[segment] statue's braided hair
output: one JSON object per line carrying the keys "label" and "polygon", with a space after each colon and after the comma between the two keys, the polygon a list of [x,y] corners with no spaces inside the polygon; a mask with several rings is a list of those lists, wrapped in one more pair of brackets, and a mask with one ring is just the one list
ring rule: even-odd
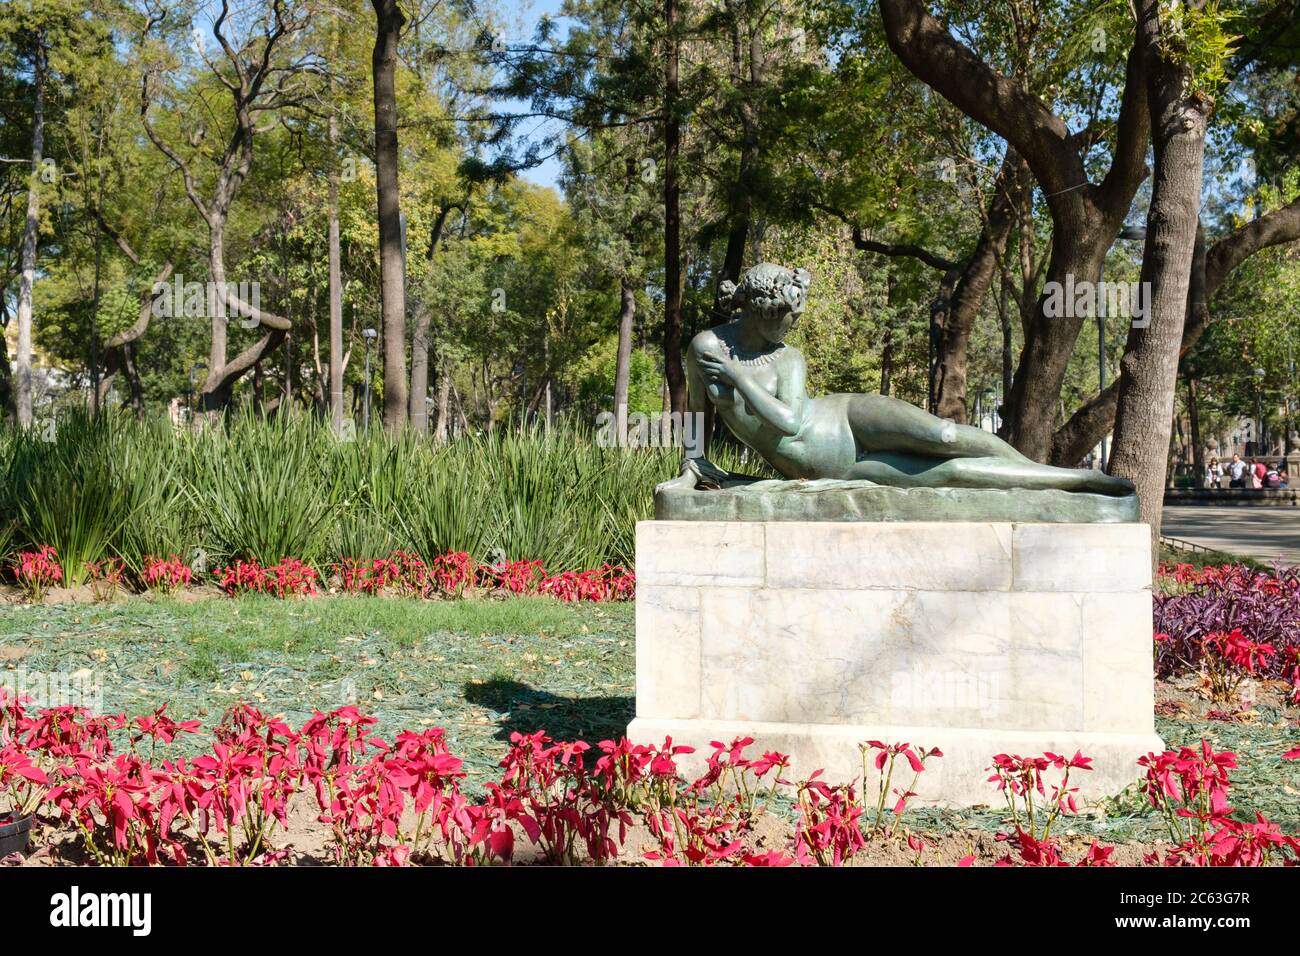
{"label": "statue's braided hair", "polygon": [[774,319],[786,310],[797,316],[804,310],[807,290],[811,281],[811,273],[803,269],[792,269],[769,263],[759,263],[746,272],[738,284],[726,279],[719,287],[721,307],[728,312],[746,308],[761,318]]}

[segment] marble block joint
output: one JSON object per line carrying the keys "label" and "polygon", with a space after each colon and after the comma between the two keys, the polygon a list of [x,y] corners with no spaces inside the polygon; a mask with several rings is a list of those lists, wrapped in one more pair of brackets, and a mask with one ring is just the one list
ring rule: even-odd
{"label": "marble block joint", "polygon": [[637,524],[636,716],[627,733],[636,742],[660,742],[665,735],[707,751],[709,741],[751,735],[759,748],[791,753],[797,776],[822,767],[831,779],[846,780],[863,772],[857,744],[870,738],[940,748],[945,756],[928,764],[917,787],[922,801],[963,806],[1000,802],[984,771],[995,753],[1083,752],[1094,758],[1093,773],[1079,775],[1085,797],[1116,793],[1139,776],[1136,758],[1163,749],[1153,719],[1150,535],[1145,524],[1120,523],[692,521],[645,521]]}

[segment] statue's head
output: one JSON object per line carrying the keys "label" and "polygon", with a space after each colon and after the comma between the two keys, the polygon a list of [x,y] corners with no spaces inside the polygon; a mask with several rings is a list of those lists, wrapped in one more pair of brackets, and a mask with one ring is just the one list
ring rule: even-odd
{"label": "statue's head", "polygon": [[753,322],[770,342],[779,343],[793,326],[805,307],[807,290],[811,281],[811,273],[803,269],[791,269],[771,263],[760,263],[748,270],[738,284],[726,279],[720,286],[720,301],[723,308],[729,312],[739,310],[742,320]]}

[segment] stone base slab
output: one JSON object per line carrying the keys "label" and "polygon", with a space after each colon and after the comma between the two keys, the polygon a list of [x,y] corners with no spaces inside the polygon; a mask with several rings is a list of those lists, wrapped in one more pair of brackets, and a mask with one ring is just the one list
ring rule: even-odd
{"label": "stone base slab", "polygon": [[[1045,751],[1072,756],[1078,751],[1093,758],[1092,772],[1071,771],[1071,787],[1077,783],[1084,801],[1116,794],[1143,776],[1136,759],[1150,752],[1160,753],[1165,747],[1157,733],[1127,734],[976,730],[946,727],[836,725],[637,718],[629,725],[628,738],[638,743],[662,743],[665,737],[697,749],[694,754],[677,758],[686,779],[703,772],[712,740],[728,744],[737,737],[753,737],[756,743],[746,752],[754,758],[771,749],[791,756],[790,780],[805,780],[814,770],[824,770],[823,778],[838,784],[862,777],[864,769],[858,745],[871,739],[891,744],[905,742],[928,749],[938,747],[944,756],[927,761],[925,771],[916,779],[914,804],[969,807],[1003,805],[1003,798],[989,779],[993,754],[1039,755]],[[890,789],[911,787],[914,774],[906,763],[897,761]],[[868,760],[864,789],[869,798],[878,792],[879,774]]]}
{"label": "stone base slab", "polygon": [[630,736],[638,742],[682,734],[693,743],[753,735],[758,747],[792,753],[806,772],[822,767],[833,779],[861,775],[857,744],[870,738],[939,748],[949,755],[927,785],[930,800],[958,805],[990,802],[985,769],[995,753],[1084,752],[1104,768],[1084,775],[1090,793],[1116,792],[1137,777],[1136,758],[1163,747],[1155,734],[1150,533],[1146,524],[1070,524],[983,522],[780,522],[647,521],[637,524],[636,717]]}

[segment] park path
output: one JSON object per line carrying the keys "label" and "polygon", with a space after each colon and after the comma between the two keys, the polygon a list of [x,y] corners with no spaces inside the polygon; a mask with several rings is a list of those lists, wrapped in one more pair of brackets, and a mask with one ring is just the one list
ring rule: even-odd
{"label": "park path", "polygon": [[1268,506],[1255,507],[1233,506],[1166,505],[1162,513],[1162,534],[1196,543],[1217,550],[1250,557],[1266,563],[1274,561],[1300,565],[1300,508]]}

